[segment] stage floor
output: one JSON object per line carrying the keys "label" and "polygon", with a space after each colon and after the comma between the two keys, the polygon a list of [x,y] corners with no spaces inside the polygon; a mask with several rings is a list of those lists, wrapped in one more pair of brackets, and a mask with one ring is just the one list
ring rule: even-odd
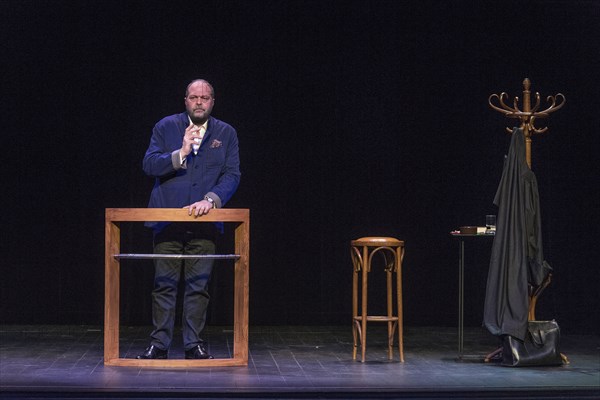
{"label": "stage floor", "polygon": [[[209,399],[260,398],[279,399],[338,398],[414,398],[466,398],[473,399],[540,398],[583,399],[600,398],[600,337],[590,335],[562,335],[561,350],[568,357],[570,364],[557,367],[509,368],[493,363],[483,363],[483,356],[496,347],[496,340],[481,328],[466,328],[465,333],[465,354],[476,357],[467,361],[458,361],[457,328],[405,327],[405,363],[399,363],[397,350],[393,361],[387,360],[385,332],[382,325],[370,325],[366,363],[352,361],[352,333],[349,326],[251,326],[249,340],[250,359],[248,367],[228,367],[184,369],[169,369],[126,367],[108,367],[103,365],[103,332],[100,326],[0,325],[0,398],[198,398]],[[134,357],[147,346],[150,327],[121,327],[121,357]],[[206,336],[211,353],[216,357],[230,357],[232,346],[231,327],[208,327]],[[170,358],[184,358],[179,338],[169,353]]]}

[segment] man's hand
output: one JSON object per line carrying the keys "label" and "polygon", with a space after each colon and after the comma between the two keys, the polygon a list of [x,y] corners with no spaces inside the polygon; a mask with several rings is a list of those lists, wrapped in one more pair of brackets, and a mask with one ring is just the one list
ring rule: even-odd
{"label": "man's hand", "polygon": [[196,142],[194,141],[199,138],[199,134],[200,128],[196,127],[193,123],[189,123],[191,124],[186,128],[183,138],[182,145],[180,152],[180,154],[183,160],[189,155],[192,150],[192,144]]}
{"label": "man's hand", "polygon": [[197,217],[203,215],[208,214],[211,209],[213,208],[213,204],[210,202],[206,200],[203,200],[196,202],[188,206],[183,207],[188,209],[188,215],[193,215]]}

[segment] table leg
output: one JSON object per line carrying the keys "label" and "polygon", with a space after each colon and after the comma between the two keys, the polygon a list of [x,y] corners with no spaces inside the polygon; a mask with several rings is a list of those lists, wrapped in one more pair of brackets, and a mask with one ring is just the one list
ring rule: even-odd
{"label": "table leg", "polygon": [[459,242],[459,303],[458,330],[458,358],[462,360],[463,354],[464,325],[464,240],[460,239]]}

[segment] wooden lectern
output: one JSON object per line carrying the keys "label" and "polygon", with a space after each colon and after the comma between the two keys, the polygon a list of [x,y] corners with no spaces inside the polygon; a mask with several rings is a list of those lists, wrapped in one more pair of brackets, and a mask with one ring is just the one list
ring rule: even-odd
{"label": "wooden lectern", "polygon": [[[228,366],[248,366],[249,266],[249,209],[212,209],[209,214],[198,217],[190,216],[187,209],[157,208],[106,208],[105,221],[105,301],[104,342],[104,364],[111,366],[166,367],[182,367],[186,368]],[[223,258],[235,258],[234,277],[234,315],[233,338],[233,357],[200,360],[190,359],[164,359],[144,360],[120,358],[119,351],[120,258],[160,258],[160,256],[131,254],[125,255],[120,254],[120,222],[147,222],[145,221],[195,222],[232,222],[237,224],[235,230],[235,255],[229,256],[214,255],[214,259]]]}

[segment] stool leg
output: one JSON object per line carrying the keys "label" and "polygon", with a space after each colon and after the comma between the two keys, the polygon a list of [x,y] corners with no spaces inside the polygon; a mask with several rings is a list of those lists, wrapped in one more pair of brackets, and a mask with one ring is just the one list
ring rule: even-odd
{"label": "stool leg", "polygon": [[[392,271],[388,270],[386,273],[386,281],[387,289],[386,287],[387,297],[387,317],[389,318],[393,317],[393,305],[392,296],[393,292],[392,279]],[[393,321],[389,320],[387,321],[388,331],[388,359],[393,359],[393,353],[392,346],[393,348],[394,333],[393,329],[394,325]]]}
{"label": "stool leg", "polygon": [[[356,269],[357,265],[353,265],[353,284],[352,291],[353,295],[352,304],[352,321],[353,343],[353,360],[356,360],[358,343],[360,338],[358,330],[357,322],[354,318],[358,315],[358,272]],[[355,261],[359,263],[359,260]]]}
{"label": "stool leg", "polygon": [[396,250],[396,276],[397,288],[396,292],[397,296],[398,329],[399,351],[400,361],[404,363],[403,338],[403,313],[402,290],[402,264],[404,253],[404,248],[399,246]]}
{"label": "stool leg", "polygon": [[368,248],[367,246],[363,246],[363,257],[362,280],[362,301],[361,305],[362,310],[361,314],[362,318],[361,336],[360,340],[361,346],[361,362],[365,362],[366,351],[367,329],[367,286],[368,272],[370,269],[370,264]]}

